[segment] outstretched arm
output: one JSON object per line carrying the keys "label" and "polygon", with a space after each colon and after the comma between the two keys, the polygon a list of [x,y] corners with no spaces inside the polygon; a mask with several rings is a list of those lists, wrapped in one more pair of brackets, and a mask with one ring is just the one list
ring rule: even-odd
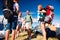
{"label": "outstretched arm", "polygon": [[46,13],[46,11],[44,10],[40,11],[37,12],[41,13]]}

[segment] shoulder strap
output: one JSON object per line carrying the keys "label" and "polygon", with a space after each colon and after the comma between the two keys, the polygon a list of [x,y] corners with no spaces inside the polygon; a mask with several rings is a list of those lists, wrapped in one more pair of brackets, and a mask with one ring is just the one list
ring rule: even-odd
{"label": "shoulder strap", "polygon": [[31,20],[31,15],[29,15],[30,17]]}

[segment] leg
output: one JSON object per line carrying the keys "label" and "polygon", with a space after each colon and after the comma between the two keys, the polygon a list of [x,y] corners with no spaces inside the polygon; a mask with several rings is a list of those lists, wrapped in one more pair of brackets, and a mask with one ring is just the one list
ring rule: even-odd
{"label": "leg", "polygon": [[12,30],[12,40],[15,40],[15,30]]}
{"label": "leg", "polygon": [[17,22],[13,21],[15,22],[12,22],[12,40],[15,40],[16,28]]}
{"label": "leg", "polygon": [[9,38],[9,34],[10,30],[7,30],[5,34],[5,40],[8,40]]}
{"label": "leg", "polygon": [[44,25],[44,23],[41,23],[40,27],[41,25],[41,29],[43,34],[43,39],[46,40],[46,33]]}
{"label": "leg", "polygon": [[28,34],[28,38],[25,40],[31,40],[31,30],[29,29],[24,29],[26,30]]}
{"label": "leg", "polygon": [[28,34],[28,37],[31,37],[31,30],[29,29],[26,30]]}
{"label": "leg", "polygon": [[6,27],[5,31],[6,30],[5,36],[5,40],[8,40],[9,38],[10,26],[12,24],[8,23],[7,23]]}
{"label": "leg", "polygon": [[19,35],[20,29],[21,27],[17,25],[16,30],[16,37],[20,36]]}
{"label": "leg", "polygon": [[22,25],[22,22],[18,21],[17,23],[16,32],[19,33]]}
{"label": "leg", "polygon": [[19,34],[21,27],[21,26],[17,26],[16,30]]}
{"label": "leg", "polygon": [[22,24],[22,29],[25,33],[25,29],[26,29],[24,24],[23,26]]}
{"label": "leg", "polygon": [[31,40],[31,23],[29,22],[27,23],[26,23],[25,27],[26,25],[26,30],[28,34],[28,40]]}

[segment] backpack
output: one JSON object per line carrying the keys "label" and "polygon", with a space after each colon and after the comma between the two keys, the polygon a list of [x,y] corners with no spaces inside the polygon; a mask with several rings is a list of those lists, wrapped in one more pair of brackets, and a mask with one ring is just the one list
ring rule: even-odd
{"label": "backpack", "polygon": [[2,4],[3,10],[3,14],[6,19],[10,19],[10,21],[13,16],[13,0],[3,0],[2,2],[3,6]]}
{"label": "backpack", "polygon": [[9,19],[13,17],[13,12],[9,9],[3,9],[4,17],[7,19]]}
{"label": "backpack", "polygon": [[49,5],[47,6],[46,7],[46,16],[50,16],[48,17],[52,18],[54,17],[54,7],[50,5]]}

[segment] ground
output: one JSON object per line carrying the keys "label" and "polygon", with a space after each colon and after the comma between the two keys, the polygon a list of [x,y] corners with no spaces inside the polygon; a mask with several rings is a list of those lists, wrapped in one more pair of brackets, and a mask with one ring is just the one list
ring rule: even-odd
{"label": "ground", "polygon": [[[21,32],[23,33],[20,33],[18,38],[14,39],[17,40],[26,40],[27,36],[27,33],[25,32]],[[32,33],[31,37],[32,35],[32,40],[43,40],[43,36],[39,34],[37,35],[33,33]],[[60,40],[58,38],[54,37],[49,37],[48,40]],[[10,33],[9,40],[11,40],[11,35]]]}

